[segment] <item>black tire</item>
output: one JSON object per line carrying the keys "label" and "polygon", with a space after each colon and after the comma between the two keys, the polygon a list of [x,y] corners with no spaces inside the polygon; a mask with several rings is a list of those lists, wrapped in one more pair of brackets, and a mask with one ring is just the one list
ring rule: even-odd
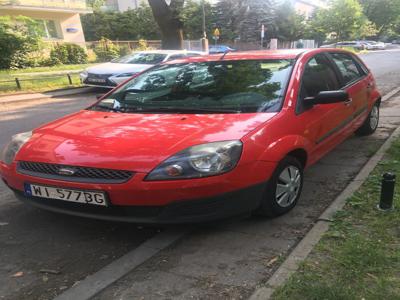
{"label": "black tire", "polygon": [[[265,216],[274,217],[284,214],[291,210],[296,205],[298,200],[300,197],[303,185],[303,166],[298,159],[291,156],[286,156],[278,165],[272,176],[268,182],[260,207],[257,209],[256,214]],[[293,171],[297,170],[300,177],[297,189],[295,187],[294,182],[285,184],[282,180],[281,177],[284,173],[289,172],[288,169]],[[284,199],[282,193],[278,196],[277,193],[279,188],[278,185],[282,186],[280,187],[283,192],[282,185],[290,185],[289,190],[289,198]],[[286,173],[290,176],[290,173]]]}
{"label": "black tire", "polygon": [[355,134],[361,136],[369,135],[373,134],[376,130],[378,126],[379,122],[379,102],[376,102],[371,110],[371,111],[366,119],[360,128],[356,130]]}

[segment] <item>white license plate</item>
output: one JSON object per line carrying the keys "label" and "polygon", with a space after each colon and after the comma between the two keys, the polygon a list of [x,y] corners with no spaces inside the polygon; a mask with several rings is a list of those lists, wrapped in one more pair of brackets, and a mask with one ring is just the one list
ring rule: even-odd
{"label": "white license plate", "polygon": [[90,204],[94,205],[107,206],[106,196],[104,192],[98,192],[81,190],[60,188],[54,187],[44,186],[33,184],[25,184],[25,194],[28,196],[34,196],[44,198],[60,200],[78,203]]}
{"label": "white license plate", "polygon": [[100,83],[104,83],[107,81],[104,79],[100,79],[92,78],[88,78],[89,83],[90,82]]}

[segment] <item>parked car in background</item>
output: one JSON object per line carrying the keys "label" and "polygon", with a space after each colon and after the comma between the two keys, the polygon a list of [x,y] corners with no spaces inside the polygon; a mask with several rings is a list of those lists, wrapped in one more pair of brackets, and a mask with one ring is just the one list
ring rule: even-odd
{"label": "parked car in background", "polygon": [[336,43],[324,44],[326,43],[322,44],[322,45],[318,47],[321,48],[336,48]]}
{"label": "parked car in background", "polygon": [[364,45],[364,49],[369,50],[385,50],[386,48],[386,47],[385,43],[381,42],[374,41],[368,40],[363,40],[358,42]]}
{"label": "parked car in background", "polygon": [[336,48],[352,48],[356,50],[364,50],[365,48],[365,46],[362,42],[358,41],[343,41],[341,42],[337,42],[336,44]]}
{"label": "parked car in background", "polygon": [[213,54],[224,53],[229,52],[236,51],[236,49],[234,49],[226,45],[213,45],[209,46],[209,54]]}
{"label": "parked car in background", "polygon": [[295,206],[301,194],[305,168],[309,167],[355,132],[360,135],[372,134],[378,126],[381,97],[372,74],[356,55],[341,49],[292,50],[260,51],[229,53],[223,57],[215,56],[195,57],[163,63],[129,80],[86,109],[52,122],[32,131],[15,135],[6,147],[0,160],[0,177],[19,199],[41,208],[67,214],[111,220],[158,223],[196,222],[255,212],[262,215],[277,216],[287,212]]}
{"label": "parked car in background", "polygon": [[203,52],[180,50],[154,50],[150,51],[144,51],[138,52],[115,59],[110,62],[101,64],[88,68],[80,74],[81,82],[87,85],[101,87],[112,88],[125,81],[134,75],[143,71],[157,64],[171,60],[180,59],[195,56],[203,55]]}

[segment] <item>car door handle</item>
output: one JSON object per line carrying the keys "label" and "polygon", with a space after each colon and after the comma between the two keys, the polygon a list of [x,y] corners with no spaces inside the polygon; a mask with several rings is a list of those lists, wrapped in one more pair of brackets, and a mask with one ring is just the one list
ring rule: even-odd
{"label": "car door handle", "polygon": [[351,105],[353,100],[352,99],[352,98],[347,99],[349,100],[344,101],[344,105],[348,106]]}

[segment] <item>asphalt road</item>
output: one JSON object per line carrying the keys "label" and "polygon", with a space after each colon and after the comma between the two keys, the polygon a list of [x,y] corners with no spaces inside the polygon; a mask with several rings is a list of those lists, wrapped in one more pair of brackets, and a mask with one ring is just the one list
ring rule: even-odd
{"label": "asphalt road", "polygon": [[[157,233],[158,228],[143,228],[130,224],[123,224],[89,220],[59,215],[38,210],[18,202],[7,188],[1,182],[0,187],[0,299],[50,299],[83,278],[99,269],[114,259],[134,248],[145,240]],[[93,94],[55,99],[47,99],[28,106],[8,106],[0,108],[0,147],[3,147],[13,134],[29,130],[47,122],[85,107],[96,99]],[[363,59],[373,71],[377,79],[378,84],[384,93],[397,86],[400,81],[400,72],[397,68],[400,64],[400,51],[372,52],[362,56]],[[46,273],[45,269],[52,271]]]}

